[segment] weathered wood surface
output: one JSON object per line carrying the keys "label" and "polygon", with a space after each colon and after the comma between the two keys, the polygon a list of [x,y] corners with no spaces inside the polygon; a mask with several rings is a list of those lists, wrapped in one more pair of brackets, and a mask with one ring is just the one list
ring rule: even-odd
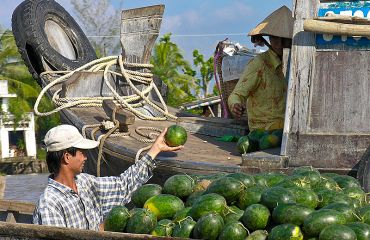
{"label": "weathered wood surface", "polygon": [[111,232],[101,232],[90,230],[84,230],[67,228],[35,225],[29,224],[10,223],[0,222],[0,239],[20,239],[24,240],[33,239],[67,240],[97,240],[95,239],[104,240],[125,240],[138,239],[169,240],[182,239],[184,238],[163,237],[159,237],[150,235],[142,234],[119,233]]}
{"label": "weathered wood surface", "polygon": [[225,82],[239,79],[244,70],[244,69],[247,64],[255,55],[253,54],[235,54],[237,55],[229,56],[227,55],[222,58],[222,69],[221,67],[222,73],[222,80]]}
{"label": "weathered wood surface", "polygon": [[158,35],[162,20],[162,16],[164,11],[164,5],[158,5],[154,6],[140,8],[125,10],[122,11],[121,38],[121,43],[123,51],[123,57],[130,62],[145,63],[149,63],[150,59],[151,53],[152,48]]}
{"label": "weathered wood surface", "polygon": [[231,119],[218,118],[186,117],[181,117],[176,120],[177,124],[183,127],[192,133],[196,133],[209,136],[220,137],[227,135],[238,136],[242,136],[246,135],[248,130],[246,121]]}
{"label": "weathered wood surface", "polygon": [[294,8],[295,22],[291,63],[284,134],[282,148],[282,155],[289,156],[289,167],[305,165],[312,165],[319,168],[357,169],[357,164],[369,143],[370,133],[369,116],[370,112],[369,107],[369,52],[350,49],[346,51],[336,50],[334,46],[329,49],[323,49],[319,51],[315,49],[315,34],[303,31],[303,20],[315,18],[320,2],[315,3],[301,0],[295,2]]}
{"label": "weathered wood surface", "polygon": [[348,36],[360,36],[369,37],[370,35],[370,25],[363,25],[343,23],[330,22],[322,21],[323,20],[306,19],[304,22],[304,30],[309,32],[327,34],[339,35]]}
{"label": "weathered wood surface", "polygon": [[284,128],[293,133],[302,132],[307,132],[307,115],[312,72],[312,67],[314,66],[315,46],[315,36],[313,33],[303,32],[303,23],[305,19],[312,18],[316,15],[318,8],[319,1],[316,4],[311,1],[299,0],[294,2],[293,11],[292,11],[295,18],[293,33],[293,44],[291,52],[291,58],[289,82],[287,100],[286,118]]}
{"label": "weathered wood surface", "polygon": [[123,108],[121,105],[118,105],[113,102],[113,100],[103,100],[103,102],[102,106],[107,116],[109,116],[109,118],[113,120],[113,117],[121,123],[119,124],[126,125],[130,125],[134,123],[135,121],[135,115],[132,113],[124,109]]}
{"label": "weathered wood surface", "polygon": [[28,214],[32,214],[34,210],[35,206],[35,204],[27,202],[23,202],[11,200],[0,200],[0,210],[3,211],[15,211],[21,213]]}
{"label": "weathered wood surface", "polygon": [[312,82],[312,98],[309,111],[309,124],[310,132],[316,133],[341,134],[370,134],[370,60],[370,51],[351,51],[329,52],[317,52],[316,57],[316,65]]}
{"label": "weathered wood surface", "polygon": [[31,223],[32,219],[32,216],[35,206],[33,203],[26,202],[22,202],[11,200],[0,200],[0,221],[3,221],[13,223]]}
{"label": "weathered wood surface", "polygon": [[318,168],[345,169],[352,169],[356,170],[358,162],[369,145],[370,141],[370,135],[347,135],[335,134],[331,135],[327,134],[302,134],[296,135],[292,134],[291,139],[295,138],[294,142],[292,141],[290,156],[289,167],[295,167],[307,165],[311,165]]}

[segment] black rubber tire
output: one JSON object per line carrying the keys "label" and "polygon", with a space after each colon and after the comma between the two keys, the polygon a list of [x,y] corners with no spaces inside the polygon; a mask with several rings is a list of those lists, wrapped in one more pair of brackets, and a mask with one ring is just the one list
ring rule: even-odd
{"label": "black rubber tire", "polygon": [[[38,79],[39,74],[45,70],[42,63],[42,59],[46,61],[51,69],[56,70],[73,70],[97,58],[96,54],[91,44],[77,23],[63,7],[53,0],[26,0],[17,7],[13,13],[12,18],[12,27],[17,45],[24,61],[34,78]],[[68,37],[72,44],[76,55],[76,59],[70,59],[65,57],[51,46],[47,38],[45,31],[45,21],[51,20],[60,26]]]}
{"label": "black rubber tire", "polygon": [[370,190],[370,147],[368,147],[361,159],[359,163],[359,167],[357,175],[357,177],[363,188],[364,188],[365,192],[369,192]]}

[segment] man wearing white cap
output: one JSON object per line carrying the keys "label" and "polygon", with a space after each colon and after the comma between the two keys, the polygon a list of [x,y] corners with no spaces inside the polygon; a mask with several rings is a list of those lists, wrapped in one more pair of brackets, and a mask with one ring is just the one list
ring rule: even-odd
{"label": "man wearing white cap", "polygon": [[[267,45],[269,50],[257,56],[249,62],[245,68],[243,73],[233,91],[228,98],[228,106],[235,118],[240,118],[244,111],[247,110],[248,124],[250,131],[257,129],[273,130],[283,128],[285,111],[287,83],[282,71],[282,62],[283,48],[290,48],[293,31],[294,20],[291,12],[285,5],[275,11],[265,19],[254,29],[248,34],[255,45]],[[262,36],[269,36],[270,43],[268,43]]]}
{"label": "man wearing white cap", "polygon": [[48,167],[50,174],[47,187],[37,203],[33,216],[33,223],[36,224],[85,229],[97,230],[102,229],[103,218],[113,206],[119,205],[123,205],[129,202],[132,194],[137,188],[148,181],[152,175],[152,171],[155,167],[155,158],[161,151],[176,151],[183,147],[170,147],[165,143],[164,138],[165,130],[159,135],[147,154],[129,168],[119,176],[105,177],[96,177],[82,172],[86,159],[86,150],[94,148],[98,146],[99,142],[86,139],[79,133],[78,129],[70,125],[60,125],[49,130],[46,135],[44,140],[47,150],[47,154],[46,158]]}

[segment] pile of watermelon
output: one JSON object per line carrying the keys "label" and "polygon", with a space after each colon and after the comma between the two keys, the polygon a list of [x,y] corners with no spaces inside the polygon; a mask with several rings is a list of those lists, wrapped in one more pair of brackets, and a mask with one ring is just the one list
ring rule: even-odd
{"label": "pile of watermelon", "polygon": [[190,238],[198,239],[239,240],[265,239],[272,240],[298,240],[309,239],[330,240],[334,239],[349,240],[370,240],[370,206],[367,196],[356,179],[346,175],[340,175],[333,173],[321,173],[310,167],[294,168],[292,174],[274,173],[262,173],[254,175],[239,173],[193,176],[185,175],[174,175],[167,179],[163,186],[155,184],[145,184],[133,193],[131,202],[136,206],[130,210],[123,206],[112,208],[105,220],[105,231],[111,231],[144,234],[159,236]]}
{"label": "pile of watermelon", "polygon": [[251,131],[248,135],[240,137],[238,140],[237,145],[236,145],[239,152],[239,153],[243,154],[260,150],[264,150],[266,149],[279,147],[281,144],[283,132],[283,129],[280,129],[269,131],[262,129],[258,129]]}

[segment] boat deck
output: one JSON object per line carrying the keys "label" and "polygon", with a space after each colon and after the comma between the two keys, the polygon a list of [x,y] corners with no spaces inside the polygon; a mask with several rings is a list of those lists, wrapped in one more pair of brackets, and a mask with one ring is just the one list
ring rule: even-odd
{"label": "boat deck", "polygon": [[[199,134],[188,132],[188,138],[183,150],[176,152],[166,152],[160,153],[157,157],[159,172],[164,171],[170,175],[180,173],[198,174],[217,172],[221,171],[226,172],[239,172],[242,164],[242,160],[241,156],[237,151],[235,142],[225,142],[217,141],[215,137]],[[134,163],[135,156],[138,150],[150,144],[141,142],[128,135],[123,137],[116,137],[108,138],[104,145],[104,158],[101,169],[102,175],[116,175],[122,172],[123,169]],[[72,108],[61,112],[63,122],[72,124],[81,129],[84,125],[97,124],[108,118],[102,108],[95,107],[89,108]],[[136,118],[135,123],[129,126],[130,133],[140,137],[135,132],[135,128],[140,127],[153,127],[161,129],[177,123],[174,121],[149,121]],[[97,150],[90,155],[92,159],[85,166],[85,170],[92,174],[96,174],[96,161],[93,156],[96,158]],[[92,128],[88,128],[86,132],[89,138]],[[95,136],[95,140],[102,132],[98,131]]]}

